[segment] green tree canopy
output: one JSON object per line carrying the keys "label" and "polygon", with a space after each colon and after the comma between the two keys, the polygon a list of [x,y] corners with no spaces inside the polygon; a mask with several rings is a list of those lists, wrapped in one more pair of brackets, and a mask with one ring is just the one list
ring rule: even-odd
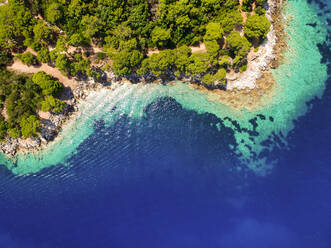
{"label": "green tree canopy", "polygon": [[17,56],[22,62],[23,63],[29,66],[33,65],[37,65],[38,63],[38,61],[36,57],[30,52],[25,52],[25,53],[17,55]]}
{"label": "green tree canopy", "polygon": [[44,44],[52,43],[55,39],[55,34],[54,29],[46,25],[43,21],[39,21],[33,28],[34,38],[36,41],[41,42],[41,41],[46,43]]}
{"label": "green tree canopy", "polygon": [[16,138],[15,139],[20,137],[21,135],[21,129],[18,127],[13,127],[15,128],[11,128],[7,130],[8,136],[12,138]]}
{"label": "green tree canopy", "polygon": [[231,51],[234,56],[239,55],[242,57],[246,56],[249,51],[251,44],[245,37],[242,37],[238,31],[232,31],[228,36],[226,39],[226,44],[227,48]]}
{"label": "green tree canopy", "polygon": [[219,83],[224,84],[225,82],[225,80],[224,80],[226,76],[226,70],[224,68],[220,68],[215,75],[215,82],[219,84]]}
{"label": "green tree canopy", "polygon": [[57,80],[53,80],[51,76],[47,75],[45,72],[41,71],[36,73],[35,73],[32,78],[32,81],[36,84],[42,89],[43,95],[47,95],[45,96],[51,95],[55,95],[59,93],[63,90],[63,85]]}
{"label": "green tree canopy", "polygon": [[62,111],[63,111],[63,107],[65,104],[64,102],[57,99],[52,96],[47,96],[44,101],[41,102],[41,110],[45,112],[52,111],[54,113],[58,113]]}
{"label": "green tree canopy", "polygon": [[55,62],[56,67],[60,70],[62,74],[66,75],[69,71],[70,72],[71,65],[69,60],[67,56],[64,54],[59,54],[56,59]]}
{"label": "green tree canopy", "polygon": [[85,38],[83,34],[79,32],[80,33],[75,33],[70,36],[68,40],[68,44],[74,46],[78,46],[76,47],[83,45],[87,43]]}
{"label": "green tree canopy", "polygon": [[234,10],[230,12],[227,12],[225,16],[221,19],[220,24],[221,22],[221,26],[226,34],[232,31],[235,27],[237,25],[239,26],[243,24],[243,18],[238,10]]}
{"label": "green tree canopy", "polygon": [[188,66],[190,63],[190,57],[192,53],[191,49],[188,46],[184,45],[180,47],[176,50],[176,57],[175,62],[176,68],[178,72],[177,73],[181,72],[185,72],[186,71]]}
{"label": "green tree canopy", "polygon": [[226,71],[223,67],[216,72],[216,74],[212,74],[208,73],[205,75],[204,76],[202,81],[206,84],[209,85],[217,85],[221,84],[224,85],[225,83]]}
{"label": "green tree canopy", "polygon": [[222,29],[220,24],[219,23],[211,22],[207,24],[206,28],[206,32],[204,38],[205,41],[218,40],[219,40],[223,37],[224,33],[223,29]]}
{"label": "green tree canopy", "polygon": [[2,116],[0,118],[0,140],[2,140],[5,136],[7,132],[7,124]]}
{"label": "green tree canopy", "polygon": [[198,76],[207,71],[208,70],[209,62],[209,58],[207,54],[203,53],[194,53],[196,54],[192,54],[190,58],[191,60],[191,62],[188,67],[188,70],[192,76]]}
{"label": "green tree canopy", "polygon": [[217,58],[219,54],[220,48],[220,47],[217,41],[215,40],[211,40],[209,41],[205,41],[205,45],[208,53],[212,58]]}
{"label": "green tree canopy", "polygon": [[130,51],[126,50],[123,50],[113,55],[113,68],[115,73],[122,76],[130,74],[131,70],[131,62],[130,55],[131,55]]}
{"label": "green tree canopy", "polygon": [[24,7],[23,3],[19,3],[12,1],[8,2],[10,3],[0,6],[0,47],[13,49],[13,48],[17,49],[22,47],[24,39],[23,31],[30,32],[30,28],[35,21],[31,14],[29,10]]}
{"label": "green tree canopy", "polygon": [[98,17],[90,15],[86,15],[82,17],[81,24],[84,30],[83,35],[89,40],[93,38],[99,31],[102,27],[100,21]]}
{"label": "green tree canopy", "polygon": [[160,27],[155,27],[152,32],[152,40],[155,45],[155,46],[160,47],[165,47],[168,43],[171,38],[171,34],[169,29],[164,29]]}
{"label": "green tree canopy", "polygon": [[57,3],[53,3],[49,5],[46,11],[46,20],[51,23],[54,24],[55,24],[60,21],[63,17],[63,10],[61,5]]}
{"label": "green tree canopy", "polygon": [[174,67],[176,58],[176,54],[173,50],[168,49],[160,51],[160,53],[155,53],[151,56],[142,61],[142,66],[138,73],[141,74],[145,74],[143,73],[149,72],[153,73],[156,77],[163,76],[166,72]]}
{"label": "green tree canopy", "polygon": [[38,130],[38,129],[40,126],[40,122],[35,115],[31,115],[27,117],[23,117],[20,123],[21,131],[22,134],[24,138],[28,138],[34,136]]}
{"label": "green tree canopy", "polygon": [[89,72],[91,65],[90,67],[91,62],[86,58],[85,58],[80,54],[78,53],[74,55],[74,61],[72,61],[71,66],[71,75],[75,76],[78,74],[85,74],[88,72]]}
{"label": "green tree canopy", "polygon": [[256,15],[256,14],[248,17],[245,26],[245,33],[248,38],[254,38],[265,39],[270,29],[270,22],[265,15]]}
{"label": "green tree canopy", "polygon": [[1,51],[0,49],[0,68],[3,67],[7,66],[8,64],[12,62],[12,55],[6,51],[5,50]]}
{"label": "green tree canopy", "polygon": [[50,55],[48,49],[45,47],[42,48],[38,51],[37,56],[38,61],[42,62],[43,63],[49,63],[50,61]]}

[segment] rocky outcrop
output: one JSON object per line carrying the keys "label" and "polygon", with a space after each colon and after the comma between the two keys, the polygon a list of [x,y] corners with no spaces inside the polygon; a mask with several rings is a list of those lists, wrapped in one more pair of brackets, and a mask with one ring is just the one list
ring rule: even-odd
{"label": "rocky outcrop", "polygon": [[5,154],[7,155],[14,156],[16,154],[18,147],[18,141],[17,139],[7,138],[5,141],[5,142],[0,143],[0,151]]}
{"label": "rocky outcrop", "polygon": [[20,148],[28,149],[35,148],[39,147],[41,144],[41,140],[38,136],[37,138],[20,139],[18,139],[18,144]]}
{"label": "rocky outcrop", "polygon": [[269,69],[269,66],[275,58],[275,53],[274,48],[276,44],[277,40],[277,36],[274,28],[272,15],[277,9],[277,4],[275,0],[268,0],[266,15],[271,23],[270,30],[266,38],[259,47],[259,50],[256,52],[252,51],[248,56],[248,66],[246,71],[242,73],[237,73],[228,78],[227,90],[242,89],[253,89],[257,87],[256,82],[262,75],[265,70]]}
{"label": "rocky outcrop", "polygon": [[91,82],[84,82],[78,87],[73,91],[69,91],[61,96],[63,100],[64,98],[67,104],[63,107],[63,111],[57,114],[41,112],[40,117],[39,115],[41,125],[40,126],[38,136],[34,138],[22,139],[24,138],[14,139],[7,136],[6,140],[0,143],[0,152],[1,152],[9,156],[15,156],[18,151],[29,152],[39,149],[44,145],[51,141],[56,137],[64,123],[68,120],[71,114],[76,110],[75,107],[77,99],[85,97],[85,91],[89,86],[87,85]]}
{"label": "rocky outcrop", "polygon": [[48,143],[55,139],[55,138],[60,131],[65,122],[68,120],[72,113],[78,111],[77,103],[79,99],[83,99],[88,95],[88,90],[92,88],[103,87],[106,81],[115,80],[117,81],[121,79],[112,72],[104,72],[102,80],[97,81],[93,78],[90,77],[85,80],[80,82],[74,89],[71,88],[64,91],[61,97],[67,104],[63,107],[63,111],[58,114],[41,112],[39,117],[41,125],[39,129],[39,133],[37,137],[33,138],[23,139],[24,138],[14,139],[9,137],[4,141],[0,143],[0,152],[10,156],[14,156],[20,150],[24,152],[32,152],[41,148]]}

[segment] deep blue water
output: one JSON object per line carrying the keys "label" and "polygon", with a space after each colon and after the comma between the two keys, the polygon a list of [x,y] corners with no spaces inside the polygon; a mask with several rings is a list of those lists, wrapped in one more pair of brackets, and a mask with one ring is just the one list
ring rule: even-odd
{"label": "deep blue water", "polygon": [[[297,120],[296,126],[287,139],[290,150],[274,150],[273,156],[280,158],[271,174],[265,177],[258,177],[246,170],[233,170],[239,163],[228,145],[234,143],[232,130],[221,126],[221,133],[213,124],[223,122],[210,114],[201,115],[184,109],[171,98],[162,98],[145,108],[146,115],[142,120],[134,121],[124,116],[110,127],[105,127],[102,122],[95,123],[95,132],[79,148],[78,152],[69,160],[69,166],[58,165],[44,170],[37,174],[24,177],[13,176],[4,166],[0,167],[0,248],[106,247],[125,248],[129,247],[156,248],[195,248],[239,248],[243,247],[266,248],[331,248],[331,80],[330,76],[323,98],[311,101],[311,112]],[[327,63],[331,56],[327,45],[321,43],[320,50],[324,57],[322,62]]]}

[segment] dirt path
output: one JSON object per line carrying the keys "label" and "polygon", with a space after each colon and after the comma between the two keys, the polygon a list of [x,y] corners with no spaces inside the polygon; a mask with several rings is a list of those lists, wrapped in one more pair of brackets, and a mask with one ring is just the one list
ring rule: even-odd
{"label": "dirt path", "polygon": [[[191,48],[192,53],[203,53],[207,52],[207,50],[204,43],[200,43],[199,46],[189,46],[190,50]],[[147,54],[147,56],[152,56],[152,54],[157,53],[161,52],[159,51],[161,50],[149,50]]]}
{"label": "dirt path", "polygon": [[190,46],[190,47],[192,51],[192,53],[202,53],[207,52],[207,50],[204,43],[200,43],[198,47],[194,46]]}
{"label": "dirt path", "polygon": [[[240,12],[243,19],[243,24],[245,24],[247,19],[247,15],[246,13],[242,11],[243,0],[239,0],[240,4]],[[244,36],[244,29],[242,26],[240,33],[241,36]]]}
{"label": "dirt path", "polygon": [[57,68],[54,68],[46,64],[42,64],[42,65],[37,67],[33,66],[28,66],[24,64],[20,61],[19,60],[15,60],[13,64],[7,68],[10,70],[23,73],[36,73],[40,71],[43,71],[48,74],[55,78],[57,78],[65,87],[69,87],[73,90],[77,85],[77,83],[74,79],[70,79],[62,74]]}
{"label": "dirt path", "polygon": [[161,52],[158,50],[148,50],[147,55],[148,57],[152,56],[152,54]]}
{"label": "dirt path", "polygon": [[1,113],[1,114],[4,118],[6,121],[7,121],[9,117],[8,117],[6,108],[6,104],[4,104],[4,107]]}
{"label": "dirt path", "polygon": [[[37,56],[37,52],[32,49],[33,48],[28,47],[25,52],[29,52],[36,56]],[[15,55],[14,52],[13,54]]]}
{"label": "dirt path", "polygon": [[92,47],[85,47],[81,46],[77,47],[73,46],[68,46],[67,51],[66,53],[68,54],[72,54],[79,50],[86,52],[90,52],[88,53],[93,54],[100,53],[98,52],[104,53],[104,49],[96,46],[94,45],[90,46]]}

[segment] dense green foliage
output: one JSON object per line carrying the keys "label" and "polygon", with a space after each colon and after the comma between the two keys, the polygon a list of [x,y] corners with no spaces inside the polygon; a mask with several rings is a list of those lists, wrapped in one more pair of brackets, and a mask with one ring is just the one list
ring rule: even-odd
{"label": "dense green foliage", "polygon": [[226,43],[228,48],[230,52],[230,57],[231,55],[234,59],[233,64],[237,66],[248,53],[250,49],[251,45],[251,43],[244,37],[242,37],[238,31],[232,31],[228,36],[226,39]]}
{"label": "dense green foliage", "polygon": [[7,49],[8,48],[17,50],[22,48],[25,35],[31,32],[31,28],[33,25],[33,17],[29,10],[24,7],[19,1],[9,1],[11,2],[0,7],[0,47]]}
{"label": "dense green foliage", "polygon": [[[226,73],[230,71],[243,71],[247,66],[246,57],[255,41],[261,42],[266,36],[270,28],[270,23],[265,15],[264,5],[267,0],[244,0],[241,7],[239,0],[79,0],[9,0],[8,4],[0,6],[0,108],[6,107],[7,119],[0,115],[0,139],[7,135],[14,137],[31,137],[37,132],[39,123],[36,110],[51,111],[55,113],[62,111],[63,103],[55,97],[62,91],[62,84],[41,71],[31,77],[15,75],[5,70],[6,65],[12,62],[13,54],[28,66],[36,66],[41,63],[46,63],[59,69],[64,75],[79,78],[98,77],[92,66],[90,54],[84,50],[72,48],[81,46],[85,48],[91,45],[104,48],[105,53],[97,53],[97,61],[108,59],[105,68],[110,64],[115,73],[122,76],[133,74],[166,78],[173,76],[179,77],[188,76],[198,79],[210,86],[225,85]],[[190,46],[205,44],[206,50],[192,53]],[[25,50],[28,46],[36,52],[36,56]],[[244,24],[241,12],[246,12],[247,20]],[[149,52],[158,49],[154,54]]]}
{"label": "dense green foliage", "polygon": [[229,33],[230,32],[234,29],[236,25],[239,26],[243,24],[243,18],[239,11],[234,10],[226,13],[220,20],[221,25],[225,33]]}
{"label": "dense green foliage", "polygon": [[38,63],[38,61],[36,57],[30,52],[25,52],[25,53],[17,55],[17,56],[22,62],[23,63],[29,66],[33,65],[37,65]]}
{"label": "dense green foliage", "polygon": [[[68,56],[65,52],[68,46],[85,46],[89,44],[95,44],[102,45],[112,61],[115,73],[119,75],[126,75],[136,72],[140,74],[151,73],[155,76],[166,75],[171,69],[178,75],[189,72],[186,67],[177,66],[173,59],[177,60],[181,56],[175,55],[177,49],[183,45],[189,46],[204,42],[206,46],[209,58],[203,58],[203,64],[207,64],[206,70],[200,73],[194,69],[190,71],[194,75],[218,71],[218,61],[222,60],[222,56],[232,56],[235,62],[231,60],[228,68],[239,69],[238,65],[244,61],[251,44],[244,39],[234,45],[231,39],[225,43],[230,46],[223,46],[226,37],[235,30],[245,27],[245,33],[249,39],[264,39],[269,30],[270,24],[264,13],[263,5],[266,0],[244,0],[241,7],[238,0],[164,0],[157,1],[149,0],[72,0],[68,1],[58,0],[42,0],[34,1],[12,0],[0,9],[0,44],[2,48],[18,49],[28,45],[39,53],[37,57],[40,62],[54,64],[63,74],[80,77],[83,73],[88,76],[94,76],[90,69],[90,64],[83,55]],[[198,65],[191,65],[192,68],[202,66],[198,55],[182,59]],[[254,5],[257,14],[251,16],[247,12],[248,18],[244,25],[240,11],[253,11]],[[157,48],[166,51],[147,59],[148,50]],[[48,45],[56,43],[56,49],[51,52],[48,51]],[[31,64],[32,56],[27,54],[25,59]],[[32,18],[37,15],[53,25],[48,25],[41,18]],[[174,49],[168,58],[168,49]],[[162,63],[156,64],[159,59]],[[65,34],[60,33],[62,29]]]}
{"label": "dense green foliage", "polygon": [[12,56],[9,52],[4,50],[0,50],[0,68],[1,70],[4,66],[5,67],[12,62]]}
{"label": "dense green foliage", "polygon": [[217,73],[213,75],[211,74],[206,74],[203,78],[203,82],[208,85],[215,85],[213,84],[220,85],[224,85],[225,83],[226,70],[224,68],[220,68],[217,72]]}
{"label": "dense green foliage", "polygon": [[250,38],[258,38],[265,39],[269,31],[270,27],[270,23],[266,16],[264,15],[259,15],[255,14],[248,17],[245,26],[245,34]]}
{"label": "dense green foliage", "polygon": [[[3,69],[0,69],[0,103],[1,111],[5,111],[7,116],[6,121],[2,114],[0,117],[0,139],[3,139],[7,135],[14,138],[17,138],[21,136],[27,138],[35,135],[38,130],[39,124],[37,112],[40,109],[44,111],[43,106],[43,101],[50,101],[51,106],[47,111],[51,111],[55,113],[62,111],[63,102],[53,97],[53,95],[58,94],[62,89],[62,84],[55,80],[54,80],[48,75],[42,72],[34,74],[32,78],[21,75],[16,75]],[[47,99],[52,98],[51,101]]]}
{"label": "dense green foliage", "polygon": [[42,72],[35,73],[32,78],[32,81],[39,86],[42,90],[43,95],[47,96],[50,95],[54,96],[55,95],[61,92],[63,88],[63,86],[59,81],[55,80],[52,79],[51,76],[47,75],[46,73],[41,71]]}
{"label": "dense green foliage", "polygon": [[41,102],[41,110],[45,112],[52,111],[54,113],[58,113],[62,111],[63,109],[64,103],[61,101],[57,99],[52,96],[47,96],[44,101]]}
{"label": "dense green foliage", "polygon": [[36,134],[37,131],[40,125],[40,122],[35,115],[30,115],[30,116],[22,118],[20,124],[22,136],[25,138],[27,138],[31,137]]}

